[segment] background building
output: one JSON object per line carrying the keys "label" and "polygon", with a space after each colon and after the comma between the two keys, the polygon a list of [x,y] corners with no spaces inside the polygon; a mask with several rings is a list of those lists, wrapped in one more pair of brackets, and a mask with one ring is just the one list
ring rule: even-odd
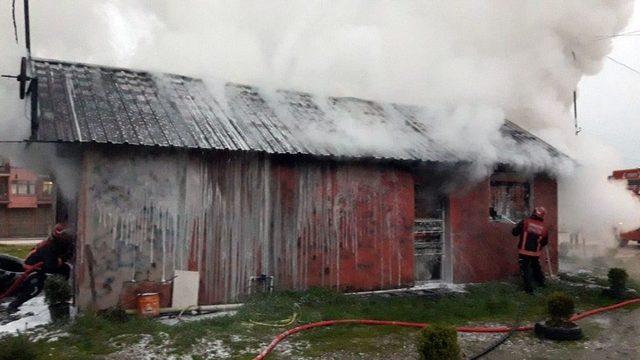
{"label": "background building", "polygon": [[42,237],[48,235],[55,221],[55,186],[50,176],[40,175],[27,169],[12,166],[9,160],[0,158],[0,238],[17,238]]}

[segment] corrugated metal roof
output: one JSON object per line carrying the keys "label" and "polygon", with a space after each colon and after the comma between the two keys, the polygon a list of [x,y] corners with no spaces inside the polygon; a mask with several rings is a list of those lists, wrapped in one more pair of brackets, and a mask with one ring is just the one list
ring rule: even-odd
{"label": "corrugated metal roof", "polygon": [[[384,104],[353,98],[322,98],[306,93],[291,91],[266,92],[250,86],[228,83],[212,93],[201,80],[189,77],[50,60],[35,59],[32,63],[34,72],[39,80],[39,128],[36,137],[40,141],[105,143],[190,148],[256,151],[274,154],[305,154],[326,156],[384,158],[403,160],[444,161],[462,160],[459,155],[431,136],[431,132],[423,118],[424,109],[415,106]],[[511,122],[506,122],[502,129],[503,134],[513,138],[517,144],[526,144],[541,147],[554,157],[561,155],[555,149]],[[386,139],[390,144],[381,143],[380,139]]]}

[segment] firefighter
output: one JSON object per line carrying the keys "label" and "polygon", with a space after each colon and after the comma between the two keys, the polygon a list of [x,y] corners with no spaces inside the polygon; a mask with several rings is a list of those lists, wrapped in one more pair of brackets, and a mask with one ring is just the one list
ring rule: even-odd
{"label": "firefighter", "polygon": [[542,248],[548,244],[548,230],[544,223],[544,218],[547,210],[543,207],[536,207],[530,217],[519,222],[512,230],[512,234],[519,237],[518,246],[520,271],[523,279],[525,292],[533,294],[532,278],[542,287],[544,287],[545,277],[540,265],[539,259]]}
{"label": "firefighter", "polygon": [[71,260],[75,243],[75,233],[64,224],[58,223],[54,228],[50,236],[45,240],[39,243],[27,256],[24,262],[25,270],[29,267],[34,267],[36,270],[30,273],[28,277],[23,281],[17,289],[15,295],[15,299],[8,305],[7,312],[12,313],[16,312],[23,303],[38,295],[43,288],[47,274],[52,274],[61,276],[68,280],[71,271],[71,267],[67,262]]}

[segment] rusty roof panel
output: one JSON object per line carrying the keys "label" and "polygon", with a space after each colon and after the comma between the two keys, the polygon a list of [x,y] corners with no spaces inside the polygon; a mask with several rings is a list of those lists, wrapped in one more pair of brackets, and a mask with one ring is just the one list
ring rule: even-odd
{"label": "rusty roof panel", "polygon": [[[354,98],[322,98],[307,93],[285,90],[266,92],[251,86],[228,83],[214,89],[207,88],[202,80],[181,76],[49,60],[35,59],[33,63],[34,72],[38,78],[40,122],[37,139],[42,141],[85,142],[253,151],[275,154],[306,154],[323,156],[433,161],[454,161],[465,160],[432,135],[431,124],[424,119],[426,110],[416,106],[385,104]],[[518,126],[508,121],[502,126],[502,133],[516,144],[536,145],[553,156],[564,156],[552,147]],[[375,135],[357,133],[364,127],[394,141],[388,146],[380,146]]]}

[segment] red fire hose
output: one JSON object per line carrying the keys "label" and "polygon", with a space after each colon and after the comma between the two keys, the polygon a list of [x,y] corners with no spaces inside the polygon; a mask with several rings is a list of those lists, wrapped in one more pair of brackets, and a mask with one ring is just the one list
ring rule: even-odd
{"label": "red fire hose", "polygon": [[[276,336],[270,344],[258,355],[253,360],[264,360],[268,354],[272,352],[279,343],[289,336],[296,333],[314,328],[331,326],[336,325],[350,324],[373,325],[399,326],[404,327],[422,328],[428,326],[428,323],[403,322],[397,321],[365,320],[367,319],[344,319],[340,320],[331,320],[312,323],[299,326],[286,331]],[[640,303],[640,297],[612,305],[591,310],[576,314],[571,319],[571,321],[577,321],[590,316],[600,313],[613,310],[633,304]],[[500,326],[496,327],[458,327],[456,330],[463,333],[505,333],[513,330],[509,327],[505,326]],[[533,329],[533,326],[522,326],[515,328],[515,331],[529,331]]]}
{"label": "red fire hose", "polygon": [[19,277],[15,279],[10,287],[0,295],[0,301],[9,296],[13,294],[17,289],[32,272],[36,271],[41,269],[44,263],[40,262],[33,265],[23,265],[25,270]]}

